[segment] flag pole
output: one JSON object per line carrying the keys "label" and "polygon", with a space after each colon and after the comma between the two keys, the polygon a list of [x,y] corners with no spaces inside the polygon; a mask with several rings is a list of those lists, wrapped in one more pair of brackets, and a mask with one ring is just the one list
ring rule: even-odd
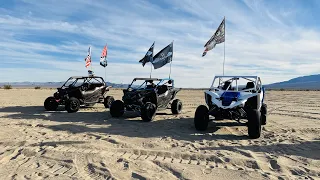
{"label": "flag pole", "polygon": [[93,74],[92,60],[92,49],[90,44],[90,68]]}
{"label": "flag pole", "polygon": [[[224,77],[224,73],[225,61],[225,44],[226,38],[224,41],[224,55],[223,68],[223,75]],[[224,36],[226,35],[225,28],[225,15],[224,18]],[[224,37],[224,38],[225,38],[226,37]]]}
{"label": "flag pole", "polygon": [[223,68],[223,75],[224,77],[224,73],[225,61],[225,41],[224,43],[224,55]]}
{"label": "flag pole", "polygon": [[[105,48],[106,46],[106,51],[105,62],[106,64],[104,65],[107,65],[107,47],[108,49],[107,45],[108,46],[106,42]],[[104,67],[105,71],[105,82],[107,78],[106,77],[106,66]]]}
{"label": "flag pole", "polygon": [[[169,80],[171,76],[171,68],[173,57],[173,46],[172,48],[172,58],[170,63],[170,67]],[[172,42],[172,47],[173,45],[174,39]]]}
{"label": "flag pole", "polygon": [[105,71],[105,82],[106,80],[106,67],[104,67]]}
{"label": "flag pole", "polygon": [[152,63],[150,63],[151,70],[150,73],[150,77],[151,79],[152,69]]}
{"label": "flag pole", "polygon": [[169,78],[170,80],[171,73],[171,69],[172,59],[170,63],[170,69]]}

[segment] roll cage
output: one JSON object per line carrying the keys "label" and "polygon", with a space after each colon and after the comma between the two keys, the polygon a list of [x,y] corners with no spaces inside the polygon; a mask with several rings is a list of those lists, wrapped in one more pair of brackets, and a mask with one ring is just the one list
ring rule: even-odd
{"label": "roll cage", "polygon": [[[159,86],[164,85],[171,86],[173,89],[174,85],[174,80],[170,78],[159,79],[157,78],[134,78],[130,85],[129,85],[127,89],[132,88],[130,89],[139,90],[151,90]],[[133,87],[133,83],[137,81],[143,81],[142,84],[135,87]],[[154,84],[154,82],[155,81],[158,83]]]}
{"label": "roll cage", "polygon": [[[88,77],[78,76],[72,76],[74,77],[70,77],[61,87],[61,88],[66,87],[66,88],[69,87],[77,87],[76,84],[77,84],[79,80],[83,80],[84,81],[79,83],[81,83],[80,87],[83,84],[87,83],[88,84],[98,84],[96,83],[100,84],[105,85],[105,83],[102,77],[92,76]],[[96,80],[96,82],[91,82],[92,80]],[[70,82],[69,86],[68,84],[67,86],[68,82]],[[73,79],[73,83],[72,81]]]}
{"label": "roll cage", "polygon": [[[212,83],[210,89],[209,87],[209,91],[229,91],[248,92],[254,92],[252,91],[259,92],[262,88],[262,83],[260,77],[256,76],[215,76]],[[239,88],[239,81],[241,80],[245,80],[247,83],[245,87],[243,88]],[[231,86],[234,81],[236,85],[233,89]],[[215,86],[215,83],[218,79],[218,86]]]}

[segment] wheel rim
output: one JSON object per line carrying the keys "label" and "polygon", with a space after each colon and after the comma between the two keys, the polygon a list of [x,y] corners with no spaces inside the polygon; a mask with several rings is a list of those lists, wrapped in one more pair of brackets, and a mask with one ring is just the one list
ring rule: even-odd
{"label": "wheel rim", "polygon": [[147,111],[147,115],[149,118],[153,118],[151,117],[153,116],[155,112],[155,108],[150,104],[146,107],[150,110]]}
{"label": "wheel rim", "polygon": [[49,102],[50,105],[53,106],[55,105],[53,104],[57,101],[54,101],[52,98]]}
{"label": "wheel rim", "polygon": [[208,115],[208,111],[206,110],[205,109],[204,113],[200,113],[202,114],[198,113],[198,117],[201,121],[202,122],[206,122],[207,121],[209,116]]}
{"label": "wheel rim", "polygon": [[50,99],[48,103],[47,102],[47,106],[51,109],[55,108],[56,104],[55,105],[56,101],[54,99]]}
{"label": "wheel rim", "polygon": [[69,104],[72,106],[70,106],[72,110],[75,110],[77,107],[77,102],[73,101]]}
{"label": "wheel rim", "polygon": [[113,104],[111,101],[109,108],[110,106],[110,111],[111,111],[118,114],[118,113],[121,114],[124,112],[124,106],[122,104],[118,103],[117,102]]}
{"label": "wheel rim", "polygon": [[110,108],[111,105],[114,101],[115,100],[111,99],[108,104]]}
{"label": "wheel rim", "polygon": [[121,110],[118,112],[123,113],[124,111],[124,106],[122,104],[118,106],[121,107],[119,109]]}
{"label": "wheel rim", "polygon": [[182,108],[182,104],[180,103],[178,103],[178,111],[180,112]]}
{"label": "wheel rim", "polygon": [[199,120],[200,118],[201,122],[205,122],[206,118],[205,114],[201,114]]}

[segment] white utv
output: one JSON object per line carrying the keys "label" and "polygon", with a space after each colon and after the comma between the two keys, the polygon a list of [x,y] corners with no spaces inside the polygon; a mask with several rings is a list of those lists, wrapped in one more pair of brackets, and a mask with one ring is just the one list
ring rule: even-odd
{"label": "white utv", "polygon": [[203,131],[207,129],[210,120],[209,116],[213,116],[215,120],[227,119],[240,121],[242,119],[247,119],[248,134],[250,138],[259,138],[261,134],[261,125],[266,125],[267,106],[264,102],[265,90],[262,86],[260,77],[256,76],[215,76],[210,89],[205,91],[205,99],[207,106],[203,105],[198,106],[195,113],[194,119],[194,123],[196,130]]}

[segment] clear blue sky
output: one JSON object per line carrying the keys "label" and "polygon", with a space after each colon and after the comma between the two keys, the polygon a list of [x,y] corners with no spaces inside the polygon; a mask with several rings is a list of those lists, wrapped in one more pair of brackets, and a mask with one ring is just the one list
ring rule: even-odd
{"label": "clear blue sky", "polygon": [[[177,85],[183,87],[210,87],[213,76],[222,74],[223,51],[223,44],[219,44],[204,57],[200,57],[204,49],[204,45],[218,27],[224,16],[226,17],[226,65],[225,70],[227,75],[260,75],[264,83],[268,83],[285,80],[301,75],[320,74],[320,35],[319,31],[320,17],[320,1],[314,0],[282,0],[278,1],[272,0],[164,0],[160,1],[130,0],[98,0],[94,1],[84,0],[70,1],[55,0],[1,0],[0,11],[0,51],[1,55],[0,76],[2,82],[13,81],[62,81],[73,75],[88,75],[84,60],[89,45],[92,45],[93,61],[93,69],[96,75],[104,76],[104,68],[99,65],[99,58],[104,45],[108,43],[108,52],[107,81],[118,83],[129,83],[133,77],[149,77],[150,63],[144,67],[138,62],[145,54],[155,40],[155,54],[160,50],[174,40],[173,49],[172,76],[176,81]],[[168,76],[170,66],[166,65],[162,69],[153,70],[153,76],[161,78]]]}

